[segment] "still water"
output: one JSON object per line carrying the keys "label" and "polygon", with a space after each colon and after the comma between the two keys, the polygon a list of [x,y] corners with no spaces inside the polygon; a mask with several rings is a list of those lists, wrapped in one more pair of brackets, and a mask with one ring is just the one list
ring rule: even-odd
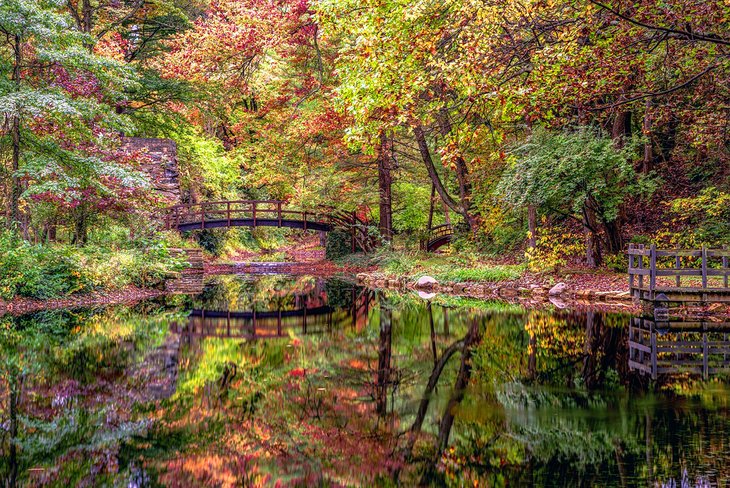
{"label": "still water", "polygon": [[209,282],[201,295],[169,297],[129,307],[48,312],[19,317],[0,317],[0,481],[6,486],[213,486],[305,485],[608,486],[726,486],[730,481],[730,427],[727,367],[730,363],[730,336],[713,324],[685,324],[685,330],[657,328],[657,324],[623,315],[557,310],[527,310],[515,305],[440,297],[427,301],[415,296],[372,291],[341,281],[312,278],[224,276]]}

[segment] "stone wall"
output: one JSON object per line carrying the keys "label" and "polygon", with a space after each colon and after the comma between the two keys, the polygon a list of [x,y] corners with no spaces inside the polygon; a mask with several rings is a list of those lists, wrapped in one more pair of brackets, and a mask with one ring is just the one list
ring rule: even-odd
{"label": "stone wall", "polygon": [[180,276],[166,283],[166,291],[178,294],[196,294],[202,292],[203,288],[204,266],[203,254],[201,249],[170,249],[171,256],[180,257],[185,256],[190,266],[181,272]]}
{"label": "stone wall", "polygon": [[171,204],[181,203],[181,194],[179,176],[179,170],[177,158],[177,147],[175,141],[170,139],[127,137],[122,139],[122,150],[128,153],[145,153],[149,161],[142,164],[141,169],[150,176],[153,187],[169,200]]}

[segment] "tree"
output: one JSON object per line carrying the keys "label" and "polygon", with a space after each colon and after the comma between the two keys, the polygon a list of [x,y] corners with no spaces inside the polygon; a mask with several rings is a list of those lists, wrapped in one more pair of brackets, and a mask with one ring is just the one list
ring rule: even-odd
{"label": "tree", "polygon": [[21,225],[28,236],[27,217],[21,219],[20,200],[46,200],[71,213],[75,222],[75,241],[82,245],[85,241],[89,213],[94,207],[94,202],[106,204],[118,197],[125,197],[147,186],[146,179],[132,168],[113,148],[116,131],[129,129],[128,120],[115,113],[114,107],[124,100],[123,88],[134,86],[134,73],[120,64],[90,53],[87,47],[91,41],[88,36],[73,29],[71,19],[62,13],[62,3],[56,0],[31,1],[25,0],[10,0],[0,4],[0,71],[0,110],[8,128],[2,134],[3,144],[9,139],[12,147],[10,227]]}
{"label": "tree", "polygon": [[[462,216],[469,227],[475,230],[476,222],[471,201],[471,187],[465,149],[458,124],[454,124],[454,107],[462,105],[465,100],[443,77],[440,62],[444,49],[449,49],[448,30],[453,18],[449,9],[442,10],[439,5],[414,7],[409,1],[395,0],[386,2],[370,2],[328,1],[318,3],[318,15],[327,36],[340,38],[342,47],[337,62],[340,84],[337,91],[339,109],[348,115],[351,123],[347,130],[347,139],[352,147],[362,147],[371,153],[378,144],[378,134],[385,130],[398,140],[399,152],[410,158],[419,158],[439,196],[450,209]],[[438,164],[453,171],[439,172]],[[455,197],[452,187],[457,188]]]}
{"label": "tree", "polygon": [[601,263],[601,238],[605,248],[615,253],[621,250],[612,248],[609,243],[612,238],[609,233],[619,231],[611,225],[617,220],[621,205],[628,196],[637,193],[650,195],[653,189],[652,181],[637,174],[631,162],[632,151],[630,145],[623,149],[617,149],[610,138],[603,137],[594,130],[585,127],[555,132],[537,128],[525,143],[516,147],[512,152],[514,163],[506,169],[497,189],[508,204],[519,207],[533,205],[544,212],[567,216],[580,222],[584,228],[586,239],[586,260],[591,267]]}

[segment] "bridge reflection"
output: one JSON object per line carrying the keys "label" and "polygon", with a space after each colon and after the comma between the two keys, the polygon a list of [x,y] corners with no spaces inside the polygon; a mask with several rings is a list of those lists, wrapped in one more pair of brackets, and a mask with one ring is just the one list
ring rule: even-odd
{"label": "bridge reflection", "polygon": [[629,368],[657,379],[661,375],[683,374],[700,375],[705,379],[712,375],[730,373],[730,322],[688,321],[666,322],[657,322],[649,319],[636,317],[631,319],[629,330]]}
{"label": "bridge reflection", "polygon": [[[305,304],[301,308],[289,309],[278,308],[267,310],[236,311],[228,310],[193,309],[189,314],[186,322],[171,324],[170,331],[190,340],[210,337],[225,338],[236,338],[252,340],[288,337],[292,331],[305,335],[320,334],[334,331],[350,325],[354,329],[360,329],[366,325],[374,294],[369,290],[362,290],[358,292],[353,289],[353,298],[350,306],[334,307],[317,300],[313,302],[301,300]],[[297,299],[296,307],[300,305]]]}

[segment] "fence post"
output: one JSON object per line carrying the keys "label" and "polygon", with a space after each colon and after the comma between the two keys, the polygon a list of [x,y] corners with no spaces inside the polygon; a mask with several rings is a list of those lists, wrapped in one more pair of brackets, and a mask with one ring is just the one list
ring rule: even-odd
{"label": "fence post", "polygon": [[[724,277],[724,287],[728,289],[728,277],[730,273],[729,267],[728,256],[724,255],[722,259],[722,265],[724,269],[723,271]],[[728,248],[727,247],[723,247],[723,252],[728,252]]]}
{"label": "fence post", "polygon": [[634,244],[630,242],[629,246],[628,251],[629,284],[630,292],[633,296],[634,291],[634,287],[635,277],[633,273],[634,264],[634,256],[632,252],[634,248]]}
{"label": "fence post", "polygon": [[307,213],[305,210],[303,213],[303,216],[304,230],[307,230]]}
{"label": "fence post", "polygon": [[282,225],[282,216],[281,201],[277,201],[277,209],[278,223],[278,227],[281,227]]}
{"label": "fence post", "polygon": [[[675,257],[675,268],[678,272],[681,268],[681,259],[678,253]],[[675,282],[677,287],[681,287],[681,277],[678,273],[675,278]]]}
{"label": "fence post", "polygon": [[231,225],[231,205],[230,201],[225,202],[227,206],[226,210],[227,214],[227,226],[230,227]]}
{"label": "fence post", "polygon": [[[644,245],[641,245],[637,248],[641,251],[639,255],[638,256],[639,263],[637,268],[641,271],[640,272],[638,280],[639,284],[639,290],[643,289],[644,276],[643,273],[644,265],[643,267],[644,262],[644,258],[643,254],[644,248],[645,250]],[[638,296],[641,297],[641,291]]]}
{"label": "fence post", "polygon": [[200,209],[201,207],[201,229],[204,229],[205,227],[205,208],[206,204],[204,203],[202,203]]}
{"label": "fence post", "polygon": [[653,294],[656,287],[656,245],[652,244],[650,248],[650,289]]}
{"label": "fence post", "polygon": [[703,289],[707,287],[708,283],[707,274],[707,250],[706,245],[702,245],[702,285]]}

